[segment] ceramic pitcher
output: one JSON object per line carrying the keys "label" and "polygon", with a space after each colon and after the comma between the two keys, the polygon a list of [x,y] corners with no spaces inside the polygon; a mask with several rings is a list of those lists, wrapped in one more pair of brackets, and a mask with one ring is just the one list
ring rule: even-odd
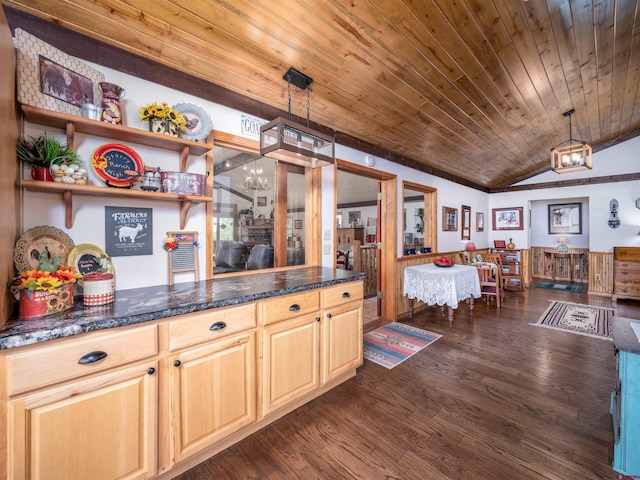
{"label": "ceramic pitcher", "polygon": [[101,120],[105,122],[121,125],[122,123],[122,114],[120,106],[120,98],[124,96],[125,92],[124,88],[114,84],[106,82],[100,82],[100,86],[103,92],[101,103]]}

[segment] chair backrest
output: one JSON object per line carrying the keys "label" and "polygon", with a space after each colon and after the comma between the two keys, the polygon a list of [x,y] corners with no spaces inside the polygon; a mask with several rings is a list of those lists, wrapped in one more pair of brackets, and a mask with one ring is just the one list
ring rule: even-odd
{"label": "chair backrest", "polygon": [[215,253],[214,266],[237,269],[244,269],[247,259],[248,249],[245,243],[233,241],[222,241],[217,246]]}
{"label": "chair backrest", "polygon": [[255,245],[251,250],[247,263],[247,270],[254,270],[272,268],[274,264],[274,247],[269,245]]}

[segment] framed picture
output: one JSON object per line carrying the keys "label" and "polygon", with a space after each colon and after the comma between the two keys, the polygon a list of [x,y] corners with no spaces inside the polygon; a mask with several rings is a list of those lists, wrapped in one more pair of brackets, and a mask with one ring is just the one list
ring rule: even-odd
{"label": "framed picture", "polygon": [[462,219],[462,235],[461,240],[470,240],[471,224],[471,206],[461,205]]}
{"label": "framed picture", "polygon": [[336,220],[337,228],[342,228],[343,219],[343,215],[342,212],[337,212],[336,216]]}
{"label": "framed picture", "polygon": [[106,254],[112,257],[148,255],[153,255],[153,212],[151,208],[120,207],[115,207],[105,206],[105,238]]}
{"label": "framed picture", "polygon": [[349,225],[352,226],[358,225],[360,224],[361,216],[361,212],[359,211],[349,211],[348,214]]}
{"label": "framed picture", "polygon": [[413,245],[414,241],[413,233],[405,233],[404,236],[404,244],[407,245]]}
{"label": "framed picture", "polygon": [[442,231],[457,231],[458,228],[457,223],[457,209],[443,206],[442,209]]}
{"label": "framed picture", "polygon": [[581,209],[581,203],[571,203],[569,204],[552,204],[548,205],[548,234],[582,234]]}
{"label": "framed picture", "polygon": [[513,207],[511,208],[501,208],[492,210],[493,216],[493,230],[523,230],[523,207]]}
{"label": "framed picture", "polygon": [[258,207],[267,205],[267,197],[265,196],[258,196],[257,199],[257,205]]}
{"label": "framed picture", "polygon": [[476,215],[476,232],[483,232],[484,230],[484,213],[482,212],[477,212]]}
{"label": "framed picture", "polygon": [[103,73],[72,57],[18,27],[15,31],[15,41],[17,60],[16,68],[17,82],[17,98],[20,103],[41,108],[80,116],[82,114],[81,103],[85,102],[99,104],[102,96],[100,85],[105,79]]}
{"label": "framed picture", "polygon": [[302,220],[300,219],[296,219],[294,223],[294,228],[300,230],[298,229],[302,229]]}

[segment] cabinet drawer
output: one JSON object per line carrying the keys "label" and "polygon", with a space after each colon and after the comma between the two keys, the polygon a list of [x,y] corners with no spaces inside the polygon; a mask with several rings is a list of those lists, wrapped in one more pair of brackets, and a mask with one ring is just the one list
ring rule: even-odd
{"label": "cabinet drawer", "polygon": [[640,286],[630,286],[616,283],[614,287],[614,294],[622,296],[622,295],[630,297],[640,297]]}
{"label": "cabinet drawer", "polygon": [[[7,355],[6,359],[7,371],[7,386],[9,395],[13,395],[63,381],[88,375],[158,354],[157,325],[148,325],[120,331],[90,333],[76,339],[70,339],[50,345],[45,344],[31,347],[23,351]],[[89,363],[78,363],[89,353],[95,358],[104,357]]]}
{"label": "cabinet drawer", "polygon": [[619,261],[625,261],[640,262],[640,248],[636,247],[614,247],[614,260]]}
{"label": "cabinet drawer", "polygon": [[256,327],[256,303],[250,303],[227,308],[214,309],[186,315],[171,320],[169,324],[170,349],[175,350],[200,343],[209,341]]}
{"label": "cabinet drawer", "polygon": [[625,270],[623,271],[635,272],[635,274],[640,274],[640,262],[622,261],[614,261],[614,267],[616,272]]}
{"label": "cabinet drawer", "polygon": [[262,319],[265,325],[272,324],[287,319],[293,318],[308,313],[315,312],[319,312],[320,302],[319,292],[317,289],[301,293],[270,298],[261,302],[261,307]]}
{"label": "cabinet drawer", "polygon": [[347,303],[351,301],[363,299],[363,282],[358,281],[358,282],[345,283],[338,285],[326,288],[322,290],[323,308],[331,307]]}

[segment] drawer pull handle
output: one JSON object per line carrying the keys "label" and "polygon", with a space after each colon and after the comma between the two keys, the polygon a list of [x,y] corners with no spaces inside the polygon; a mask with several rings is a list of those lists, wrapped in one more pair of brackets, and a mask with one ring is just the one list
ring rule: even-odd
{"label": "drawer pull handle", "polygon": [[155,368],[151,367],[150,367],[147,372],[149,375],[153,375],[155,372]]}
{"label": "drawer pull handle", "polygon": [[181,361],[179,360],[175,360],[173,364],[176,367],[180,367],[181,363]]}
{"label": "drawer pull handle", "polygon": [[292,304],[289,308],[289,311],[296,311],[300,310],[300,305],[296,304]]}
{"label": "drawer pull handle", "polygon": [[319,322],[321,321],[321,317],[316,317],[316,321]]}
{"label": "drawer pull handle", "polygon": [[328,319],[332,318],[332,314],[328,313],[327,316],[327,318],[330,318]]}
{"label": "drawer pull handle", "polygon": [[107,353],[102,351],[94,351],[88,353],[84,355],[78,360],[78,364],[90,364],[98,361],[103,359],[103,358],[107,357]]}
{"label": "drawer pull handle", "polygon": [[342,294],[342,298],[350,298],[350,294],[349,292],[345,292]]}
{"label": "drawer pull handle", "polygon": [[212,324],[209,329],[212,331],[217,331],[226,328],[227,324],[224,322],[217,322],[213,324]]}

